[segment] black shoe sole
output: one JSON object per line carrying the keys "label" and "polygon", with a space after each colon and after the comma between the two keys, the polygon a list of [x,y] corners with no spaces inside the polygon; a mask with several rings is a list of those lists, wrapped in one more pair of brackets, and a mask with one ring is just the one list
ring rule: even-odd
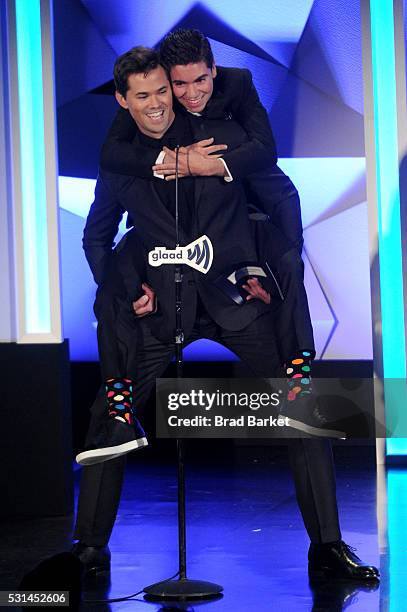
{"label": "black shoe sole", "polygon": [[88,465],[92,465],[108,461],[138,449],[146,447],[148,444],[147,438],[144,437],[115,446],[89,450],[78,454],[76,457],[76,462],[81,465],[87,466]]}
{"label": "black shoe sole", "polygon": [[284,419],[287,418],[288,420],[287,426],[297,430],[315,436],[320,437],[335,438],[346,439],[346,433],[342,431],[331,429],[314,427],[305,423],[280,414],[278,418]]}
{"label": "black shoe sole", "polygon": [[366,576],[351,576],[353,575],[339,573],[338,571],[331,568],[325,567],[326,568],[312,569],[308,568],[308,574],[311,581],[319,582],[320,581],[329,581],[331,580],[347,582],[357,582],[361,583],[366,582],[379,582],[381,577],[376,575]]}

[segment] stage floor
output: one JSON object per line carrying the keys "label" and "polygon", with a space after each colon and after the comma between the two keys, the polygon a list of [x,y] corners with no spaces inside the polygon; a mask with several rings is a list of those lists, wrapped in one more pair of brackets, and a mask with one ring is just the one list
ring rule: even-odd
{"label": "stage floor", "polygon": [[[298,509],[283,448],[264,454],[253,447],[240,452],[228,464],[218,465],[213,461],[204,467],[195,462],[187,469],[187,552],[189,577],[221,583],[224,588],[224,597],[217,601],[191,604],[178,609],[192,610],[200,607],[216,611],[313,611],[351,609],[355,611],[403,610],[402,583],[405,579],[403,565],[392,566],[391,583],[389,577],[390,556],[386,552],[386,533],[381,532],[383,554],[379,557],[376,496],[377,480],[373,448],[336,447],[338,495],[343,538],[350,545],[356,547],[361,558],[381,567],[382,581],[380,588],[374,590],[346,584],[328,585],[316,591],[310,587],[306,573],[308,540]],[[84,599],[116,598],[136,592],[144,586],[169,577],[178,570],[176,479],[173,454],[167,463],[137,459],[136,453],[128,463],[125,486],[118,517],[110,543],[112,554],[111,582],[98,588],[87,587]],[[22,576],[40,560],[62,550],[69,550],[73,517],[9,521],[1,525],[0,585],[2,590],[16,588]],[[107,605],[83,603],[82,610],[173,610],[177,608],[135,600]],[[389,527],[396,522],[387,508]],[[407,473],[398,469],[395,476],[407,478]],[[400,600],[397,604],[397,585],[400,580]],[[400,525],[405,532],[405,515]]]}

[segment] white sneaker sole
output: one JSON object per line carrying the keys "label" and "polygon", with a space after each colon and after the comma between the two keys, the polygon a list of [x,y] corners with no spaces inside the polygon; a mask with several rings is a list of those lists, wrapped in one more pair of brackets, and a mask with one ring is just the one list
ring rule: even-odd
{"label": "white sneaker sole", "polygon": [[[333,438],[346,439],[346,433],[342,431],[322,428],[317,428],[307,424],[300,421],[295,420],[288,417],[288,420],[287,426],[297,430],[302,431],[311,435],[319,437],[326,437]],[[278,418],[287,418],[283,415],[279,415]]]}
{"label": "white sneaker sole", "polygon": [[144,437],[124,443],[120,445],[98,449],[94,449],[80,453],[76,457],[76,462],[81,465],[92,465],[110,460],[137,449],[142,448],[148,445],[147,438]]}

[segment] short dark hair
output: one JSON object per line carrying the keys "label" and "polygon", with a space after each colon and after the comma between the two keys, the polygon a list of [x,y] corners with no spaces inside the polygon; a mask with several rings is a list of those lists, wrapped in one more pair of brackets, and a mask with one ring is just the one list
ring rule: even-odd
{"label": "short dark hair", "polygon": [[115,63],[113,74],[116,89],[124,98],[129,87],[128,82],[128,77],[132,74],[144,73],[145,76],[152,70],[156,68],[160,63],[158,53],[156,50],[147,47],[137,46],[118,57]]}
{"label": "short dark hair", "polygon": [[171,68],[177,65],[186,65],[192,63],[197,63],[204,61],[208,68],[212,68],[214,61],[212,50],[208,39],[199,30],[193,29],[179,29],[168,34],[162,41],[159,49],[160,55],[160,61],[164,68],[169,72]]}

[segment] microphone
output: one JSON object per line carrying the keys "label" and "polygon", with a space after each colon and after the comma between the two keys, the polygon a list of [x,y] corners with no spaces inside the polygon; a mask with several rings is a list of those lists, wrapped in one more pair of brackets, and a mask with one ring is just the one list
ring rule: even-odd
{"label": "microphone", "polygon": [[180,240],[179,235],[179,207],[178,196],[179,162],[179,152],[180,146],[178,143],[175,147],[176,158],[175,163],[175,214],[176,236],[176,248],[179,247]]}

